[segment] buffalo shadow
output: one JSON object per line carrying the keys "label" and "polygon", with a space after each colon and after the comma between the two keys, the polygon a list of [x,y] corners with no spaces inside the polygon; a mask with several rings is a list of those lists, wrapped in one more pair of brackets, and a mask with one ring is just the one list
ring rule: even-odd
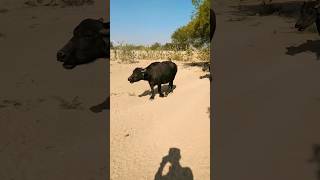
{"label": "buffalo shadow", "polygon": [[289,55],[293,56],[300,53],[307,52],[311,52],[315,54],[318,61],[320,58],[320,40],[307,40],[307,41],[297,46],[290,46],[286,48],[287,50],[286,54]]}
{"label": "buffalo shadow", "polygon": [[90,108],[91,111],[95,113],[99,113],[103,111],[104,110],[109,110],[110,108],[110,96],[108,96],[103,102],[91,107]]}
{"label": "buffalo shadow", "polygon": [[[161,86],[161,90],[165,95],[166,97],[170,92],[174,92],[173,91],[176,87],[176,85],[173,85],[172,91],[169,86],[170,85],[164,84],[162,85]],[[142,94],[138,95],[140,97],[149,96],[147,95],[152,95],[150,88],[149,90],[144,91]],[[156,96],[156,94],[160,94],[158,92],[158,86],[155,86],[154,91]]]}
{"label": "buffalo shadow", "polygon": [[192,62],[184,63],[184,66],[187,67],[200,67],[201,68],[211,63],[209,62],[206,61],[202,62]]}
{"label": "buffalo shadow", "polygon": [[316,173],[317,177],[318,180],[320,180],[320,144],[313,144],[312,147],[313,153],[313,157],[307,161],[310,163],[316,163],[317,167]]}
{"label": "buffalo shadow", "polygon": [[287,1],[285,2],[272,2],[268,3],[250,4],[241,5],[235,6],[230,6],[234,8],[234,9],[231,13],[235,15],[253,16],[258,15],[263,16],[274,15],[278,15],[284,17],[294,18],[298,18],[300,14],[300,9],[303,2],[293,1]]}
{"label": "buffalo shadow", "polygon": [[210,71],[210,62],[205,61],[203,62],[195,62],[185,63],[184,66],[187,67],[197,67],[202,68],[202,71],[205,72],[210,72],[206,74],[199,77],[201,79],[208,78],[211,82],[212,78]]}
{"label": "buffalo shadow", "polygon": [[[159,167],[155,175],[154,180],[193,180],[193,175],[192,170],[188,167],[182,167],[180,163],[181,156],[180,153],[180,149],[176,148],[170,148],[169,151],[168,155],[167,155],[163,157]],[[163,170],[165,166],[168,162],[170,165],[169,171],[167,174],[163,175]]]}
{"label": "buffalo shadow", "polygon": [[212,80],[212,78],[210,73],[208,74],[206,74],[199,77],[201,79],[208,78],[211,82]]}

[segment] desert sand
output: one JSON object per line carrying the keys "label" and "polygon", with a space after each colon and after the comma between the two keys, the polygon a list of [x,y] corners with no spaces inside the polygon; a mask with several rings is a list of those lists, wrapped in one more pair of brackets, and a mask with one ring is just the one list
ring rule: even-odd
{"label": "desert sand", "polygon": [[229,6],[238,4],[231,1],[216,0],[214,6],[217,13],[217,29],[214,39],[215,69],[214,90],[213,102],[216,103],[213,136],[215,143],[212,147],[214,151],[213,162],[214,167],[213,178],[221,180],[232,179],[263,180],[289,180],[316,179],[317,167],[315,163],[310,163],[307,161],[313,157],[312,143],[320,143],[319,122],[320,112],[320,85],[319,81],[320,73],[320,65],[316,55],[320,52],[319,36],[317,33],[299,32],[294,28],[295,20],[281,17],[274,15],[261,17],[255,16],[243,17],[233,13],[237,10]]}
{"label": "desert sand", "polygon": [[149,100],[150,94],[150,89],[147,81],[140,81],[131,85],[127,80],[135,67],[145,67],[154,61],[149,61],[145,60],[137,63],[127,64],[120,63],[116,61],[111,61],[110,72],[111,93],[110,126],[111,130],[110,134],[111,140],[111,180],[153,180],[154,176],[158,169],[163,157],[168,154],[169,148],[179,148],[181,152],[181,164],[182,166],[191,168],[194,179],[210,180],[210,114],[209,110],[210,102],[210,81],[207,79],[199,79],[199,76],[205,74],[200,67],[195,67],[187,66],[181,62],[174,61],[178,66],[178,71],[174,82],[175,88],[173,92],[162,98],[157,93],[154,100]]}
{"label": "desert sand", "polygon": [[107,162],[108,149],[107,145],[108,139],[108,110],[100,113],[94,113],[90,111],[90,107],[103,102],[108,94],[108,61],[100,59],[91,64],[80,66],[70,71],[63,69],[62,65],[56,61],[56,52],[71,38],[73,28],[82,20],[89,17],[94,18],[103,17],[108,20],[106,0],[97,1],[94,6],[72,7],[29,7],[24,5],[22,0],[2,0],[0,4],[2,10],[0,14],[0,47],[1,55],[0,70],[1,74],[0,119],[0,180],[30,180],[41,179],[51,180],[64,179],[89,180],[106,178],[108,169]]}

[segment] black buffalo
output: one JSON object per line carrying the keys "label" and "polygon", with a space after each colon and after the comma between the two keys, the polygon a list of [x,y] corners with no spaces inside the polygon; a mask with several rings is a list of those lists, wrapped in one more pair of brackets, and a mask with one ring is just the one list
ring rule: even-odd
{"label": "black buffalo", "polygon": [[[216,17],[215,13],[213,9],[210,9],[210,27],[211,25],[210,34],[210,42],[212,41],[216,28]],[[209,78],[210,82],[212,79],[210,67],[210,64],[204,64],[203,69],[201,70],[205,71],[209,70],[209,74],[205,75],[200,77],[200,79],[207,78]]]}
{"label": "black buffalo", "polygon": [[177,65],[171,61],[165,61],[161,62],[155,62],[151,63],[148,67],[144,68],[135,68],[132,74],[128,79],[129,82],[132,83],[142,80],[148,81],[150,86],[152,95],[151,95],[150,99],[154,99],[155,94],[154,90],[154,86],[158,85],[158,89],[159,95],[160,97],[164,97],[164,95],[161,90],[161,84],[164,84],[169,83],[169,87],[171,92],[173,91],[173,82],[175,78],[177,71]]}
{"label": "black buffalo", "polygon": [[317,28],[319,35],[320,33],[320,8],[319,10],[320,5],[320,1],[310,1],[308,2],[304,2],[300,10],[300,16],[295,25],[295,28],[299,29],[297,30],[299,31],[303,31],[314,23],[316,23]]}
{"label": "black buffalo", "polygon": [[215,32],[216,28],[216,17],[215,13],[213,9],[210,9],[210,22],[211,26],[210,35],[210,41],[211,41]]}
{"label": "black buffalo", "polygon": [[89,18],[80,22],[80,23],[73,31],[73,37],[69,41],[62,49],[58,51],[57,56],[57,60],[63,63],[63,67],[67,69],[71,69],[78,65],[92,62],[98,58],[108,58],[110,55],[110,49],[109,51],[110,43],[110,22],[105,23],[102,18],[98,19],[89,19]]}

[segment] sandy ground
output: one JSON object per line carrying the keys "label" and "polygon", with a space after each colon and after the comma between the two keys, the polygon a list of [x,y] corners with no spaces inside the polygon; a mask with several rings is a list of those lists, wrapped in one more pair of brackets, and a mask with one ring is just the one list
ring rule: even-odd
{"label": "sandy ground", "polygon": [[1,74],[0,79],[1,85],[0,110],[0,180],[27,180],[44,179],[49,180],[66,179],[89,180],[106,179],[108,167],[106,162],[108,153],[107,143],[108,115],[107,111],[97,114],[91,112],[89,108],[104,101],[108,93],[108,80],[107,61],[99,60],[91,64],[77,67],[70,71],[63,69],[61,64],[56,61],[56,53],[71,37],[73,28],[84,18],[97,18],[101,17],[108,18],[106,10],[106,1],[99,1],[93,6],[87,6],[74,8],[46,7],[25,7],[22,0],[3,0],[0,4],[2,10],[0,14],[0,47],[1,55],[0,70]]}
{"label": "sandy ground", "polygon": [[150,94],[146,93],[149,89],[148,81],[141,81],[131,85],[127,80],[135,67],[145,67],[151,63],[150,61],[142,61],[132,64],[121,64],[112,60],[110,69],[111,73],[111,107],[110,114],[111,120],[110,124],[111,130],[111,180],[153,180],[163,156],[168,154],[169,148],[175,147],[180,149],[181,153],[181,165],[191,168],[195,179],[210,180],[210,120],[209,116],[210,96],[210,81],[207,79],[199,79],[199,76],[203,75],[202,68],[186,66],[182,63],[176,62],[178,66],[178,71],[174,84],[176,87],[173,93],[164,98],[160,98],[158,93],[153,101],[149,100]]}
{"label": "sandy ground", "polygon": [[221,180],[239,179],[280,180],[288,179],[293,180],[316,179],[317,165],[307,162],[312,156],[312,143],[320,143],[320,135],[319,131],[320,123],[319,119],[320,115],[320,85],[319,81],[320,73],[320,65],[315,55],[320,52],[319,34],[297,33],[293,27],[296,21],[275,16],[262,17],[256,16],[249,17],[240,21],[230,21],[231,18],[235,19],[240,17],[232,16],[231,1],[216,0],[214,5],[217,12],[217,30],[214,38],[215,65],[215,93],[213,98],[215,105],[215,128],[213,133],[214,141],[214,178]]}

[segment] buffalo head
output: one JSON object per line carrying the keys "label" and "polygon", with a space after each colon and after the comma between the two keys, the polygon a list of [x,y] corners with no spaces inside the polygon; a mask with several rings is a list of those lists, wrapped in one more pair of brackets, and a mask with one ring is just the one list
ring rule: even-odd
{"label": "buffalo head", "polygon": [[146,69],[140,68],[135,68],[132,74],[128,79],[129,82],[132,83],[137,82],[144,79],[146,71]]}
{"label": "buffalo head", "polygon": [[78,65],[92,62],[98,58],[106,58],[110,56],[110,52],[109,48],[110,44],[110,23],[105,23],[102,18],[98,19],[85,19],[75,28],[73,32],[73,36],[67,43],[64,47],[57,52],[57,60],[63,63],[63,67],[67,69],[71,69]]}

